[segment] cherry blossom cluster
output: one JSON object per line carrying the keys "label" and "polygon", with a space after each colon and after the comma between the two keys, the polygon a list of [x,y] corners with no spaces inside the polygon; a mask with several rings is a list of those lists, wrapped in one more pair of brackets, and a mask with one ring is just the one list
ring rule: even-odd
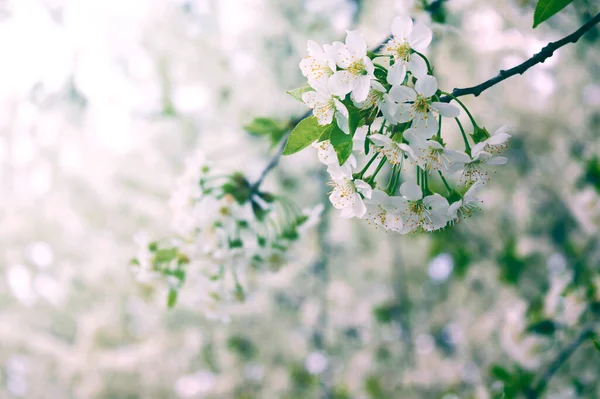
{"label": "cherry blossom cluster", "polygon": [[[336,42],[322,46],[312,41],[308,42],[308,55],[300,63],[300,69],[310,85],[290,92],[311,108],[314,122],[311,130],[297,127],[288,140],[288,147],[294,146],[292,153],[310,144],[317,149],[319,160],[325,164],[331,177],[332,191],[329,198],[344,218],[358,217],[385,229],[405,234],[416,231],[434,231],[467,217],[479,207],[478,193],[490,177],[490,167],[507,163],[507,158],[498,155],[506,148],[510,138],[508,126],[503,126],[493,134],[478,125],[472,115],[462,102],[450,94],[440,90],[430,62],[423,53],[432,41],[432,31],[425,24],[414,23],[410,17],[396,17],[391,27],[392,37],[375,52],[370,52],[360,31],[348,31],[345,43]],[[444,138],[442,126],[446,120],[456,124],[464,142],[459,149],[449,148]],[[473,127],[473,133],[467,134],[459,118],[462,109],[466,112]],[[307,143],[295,145],[304,138]]]}
{"label": "cherry blossom cluster", "polygon": [[[275,271],[288,263],[289,247],[318,222],[322,207],[311,210],[300,210],[292,201],[262,191],[251,184],[241,173],[221,171],[208,162],[201,152],[187,160],[185,171],[178,181],[170,202],[173,213],[173,235],[166,240],[150,241],[145,234],[137,237],[139,252],[132,262],[138,281],[145,283],[160,283],[168,289],[168,303],[170,307],[179,299],[201,308],[207,316],[221,318],[225,315],[224,304],[233,301],[243,301],[245,297],[245,287],[255,273],[262,270]],[[182,290],[185,282],[189,289]]]}

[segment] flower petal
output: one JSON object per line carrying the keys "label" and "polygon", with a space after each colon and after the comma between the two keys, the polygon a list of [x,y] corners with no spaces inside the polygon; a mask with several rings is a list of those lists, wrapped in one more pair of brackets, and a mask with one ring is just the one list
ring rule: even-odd
{"label": "flower petal", "polygon": [[340,101],[336,98],[333,98],[333,101],[337,111],[338,112],[347,118],[349,117],[349,113],[345,105]]}
{"label": "flower petal", "polygon": [[335,208],[338,209],[343,209],[348,207],[351,203],[350,196],[346,195],[342,195],[342,191],[337,188],[333,190],[333,191],[329,197],[330,201]]}
{"label": "flower petal", "polygon": [[492,157],[486,161],[486,164],[489,165],[503,165],[507,163],[508,159],[506,157],[498,156],[494,156],[496,157]]}
{"label": "flower petal", "polygon": [[326,56],[323,49],[319,44],[312,40],[307,41],[307,48],[309,55],[309,56],[314,57],[318,59],[320,58],[322,59]]}
{"label": "flower petal", "polygon": [[407,39],[408,42],[411,47],[412,48],[418,51],[421,51],[428,47],[431,42],[432,38],[432,32],[430,28],[425,25],[420,23],[416,23]]}
{"label": "flower petal", "polygon": [[416,54],[412,54],[408,63],[408,68],[413,75],[419,79],[425,76],[427,76],[428,72],[427,64],[423,58]]}
{"label": "flower petal", "polygon": [[493,134],[493,135],[497,135],[502,133],[507,134],[511,130],[511,126],[508,124],[506,124],[497,129]]}
{"label": "flower petal", "polygon": [[352,96],[355,101],[361,102],[366,100],[369,93],[371,77],[367,75],[362,75],[355,79],[355,85],[352,91]]}
{"label": "flower petal", "polygon": [[353,63],[353,58],[346,46],[346,45],[340,42],[334,42],[328,50],[330,56],[340,68],[347,68]]}
{"label": "flower petal", "polygon": [[371,85],[372,89],[381,93],[386,93],[386,90],[384,86],[376,80],[374,79],[372,80],[371,81]]}
{"label": "flower petal", "polygon": [[413,30],[413,22],[411,18],[407,16],[397,16],[393,21],[391,27],[391,31],[395,38],[404,41],[407,39]]}
{"label": "flower petal", "polygon": [[354,202],[352,207],[354,215],[359,218],[363,218],[365,215],[367,211],[367,209],[363,201],[363,200],[358,193],[357,193],[353,195]]}
{"label": "flower petal", "polygon": [[373,134],[369,136],[369,137],[373,143],[377,146],[383,146],[391,143],[392,141],[389,137],[382,134]]}
{"label": "flower petal", "polygon": [[398,86],[403,83],[406,76],[406,67],[404,63],[398,60],[394,65],[392,65],[388,71],[387,82],[393,86]]}
{"label": "flower petal", "polygon": [[472,185],[467,191],[464,195],[464,198],[469,201],[471,201],[475,200],[477,195],[484,186],[484,182],[478,181]]}
{"label": "flower petal", "polygon": [[424,97],[428,98],[432,96],[437,92],[438,88],[438,83],[436,78],[428,75],[418,79],[415,85],[415,91],[420,95]]}
{"label": "flower petal", "polygon": [[499,132],[501,133],[495,132],[490,138],[485,141],[489,145],[501,145],[505,143],[510,140],[511,136],[512,135],[503,132]]}
{"label": "flower petal", "polygon": [[423,199],[423,203],[434,212],[446,214],[449,206],[447,199],[440,195],[436,193],[428,196]]}
{"label": "flower petal", "polygon": [[358,192],[362,193],[365,197],[370,199],[373,191],[371,186],[363,180],[358,179],[354,181],[354,184]]}
{"label": "flower petal", "polygon": [[438,111],[438,112],[441,116],[454,118],[460,116],[460,109],[456,106],[452,104],[449,104],[441,102],[432,102],[432,107]]}
{"label": "flower petal", "polygon": [[354,78],[350,72],[346,71],[336,71],[329,79],[327,85],[328,90],[333,94],[342,97],[351,92],[354,86]]}
{"label": "flower petal", "polygon": [[417,184],[413,182],[404,182],[400,187],[400,194],[405,197],[409,200],[413,201],[420,200],[423,196],[421,188]]}
{"label": "flower petal", "polygon": [[314,115],[317,119],[319,125],[329,125],[333,121],[333,117],[335,112],[334,107],[332,107],[326,103],[319,103],[314,107],[313,112]]}
{"label": "flower petal", "polygon": [[417,93],[412,88],[405,86],[393,86],[390,91],[390,95],[396,102],[403,103],[410,101],[416,101]]}
{"label": "flower petal", "polygon": [[424,134],[435,134],[439,127],[437,120],[432,112],[429,112],[425,115],[419,112],[413,121],[412,127],[423,131]]}
{"label": "flower petal", "polygon": [[394,116],[395,119],[397,123],[404,123],[412,120],[413,118],[413,108],[412,104],[402,103],[404,104],[399,104],[396,106],[397,110]]}
{"label": "flower petal", "polygon": [[336,118],[336,122],[338,126],[345,134],[349,134],[349,123],[348,116],[341,113],[342,112],[338,112],[335,114]]}
{"label": "flower petal", "polygon": [[371,59],[365,55],[363,58],[363,63],[366,71],[369,76],[374,77],[374,65]]}
{"label": "flower petal", "polygon": [[367,46],[362,33],[360,30],[354,30],[350,31],[347,31],[346,44],[347,48],[350,53],[356,57],[362,57],[366,54],[367,50]]}

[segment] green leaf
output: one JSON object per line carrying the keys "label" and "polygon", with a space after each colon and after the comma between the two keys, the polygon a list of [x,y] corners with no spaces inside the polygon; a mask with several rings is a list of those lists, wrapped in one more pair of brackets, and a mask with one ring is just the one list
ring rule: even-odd
{"label": "green leaf", "polygon": [[178,293],[178,292],[176,289],[172,288],[169,291],[167,301],[167,305],[169,309],[174,307],[177,301]]}
{"label": "green leaf", "polygon": [[376,319],[379,323],[391,323],[394,319],[398,317],[401,311],[399,304],[396,302],[390,302],[379,305],[373,308],[373,314]]}
{"label": "green leaf", "polygon": [[338,159],[340,165],[343,165],[348,159],[352,153],[353,143],[352,136],[343,132],[337,125],[335,122],[331,131],[330,137],[330,141],[334,148],[336,152]]}
{"label": "green leaf", "polygon": [[255,119],[248,124],[244,126],[244,129],[254,136],[267,136],[270,138],[272,145],[273,145],[280,141],[283,136],[288,128],[287,122],[280,121],[270,118],[260,117]]}
{"label": "green leaf", "polygon": [[170,262],[176,258],[177,258],[178,254],[178,249],[176,248],[169,248],[165,249],[160,249],[155,252],[155,261],[161,263],[166,263]]}
{"label": "green leaf", "polygon": [[552,335],[556,331],[558,326],[554,321],[548,319],[532,324],[527,327],[526,331],[541,335]]}
{"label": "green leaf", "polygon": [[536,28],[540,24],[548,19],[560,11],[572,2],[574,0],[539,0],[536,6],[534,14],[534,19],[533,28]]}
{"label": "green leaf", "polygon": [[299,88],[293,89],[286,92],[294,98],[301,102],[303,102],[302,98],[302,94],[309,91],[314,91],[313,87],[308,86],[304,86]]}
{"label": "green leaf", "polygon": [[271,135],[273,130],[280,130],[282,127],[280,122],[270,118],[258,117],[248,124],[244,126],[245,130],[254,135],[260,136],[265,135]]}
{"label": "green leaf", "polygon": [[600,342],[597,341],[599,340],[593,339],[592,339],[594,347],[596,348],[596,350],[600,351]]}
{"label": "green leaf", "polygon": [[509,383],[512,379],[512,374],[505,368],[501,366],[496,364],[496,365],[491,366],[489,372],[492,377],[505,383]]}
{"label": "green leaf", "polygon": [[349,109],[348,107],[349,115],[348,123],[349,125],[349,131],[351,136],[353,137],[357,129],[360,124],[361,118],[360,111],[359,109],[354,107],[350,107]]}
{"label": "green leaf", "polygon": [[283,155],[290,155],[300,151],[308,146],[322,135],[324,130],[330,128],[330,125],[324,126],[319,125],[317,120],[314,116],[310,116],[299,122],[290,134],[283,152]]}

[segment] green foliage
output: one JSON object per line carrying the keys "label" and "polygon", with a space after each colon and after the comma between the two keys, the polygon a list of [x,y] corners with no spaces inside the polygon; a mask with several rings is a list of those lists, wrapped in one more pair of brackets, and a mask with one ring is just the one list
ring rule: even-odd
{"label": "green foliage", "polygon": [[539,0],[536,6],[534,14],[533,24],[533,28],[536,28],[540,24],[548,19],[560,11],[572,2],[574,0]]}
{"label": "green foliage", "polygon": [[301,102],[303,102],[302,98],[302,94],[306,93],[304,92],[314,91],[313,87],[307,86],[306,86],[298,88],[287,91],[287,93],[297,100]]}
{"label": "green foliage", "polygon": [[352,153],[353,146],[352,135],[344,133],[334,122],[330,135],[330,140],[336,152],[338,160],[340,165],[343,165],[348,159]]}
{"label": "green foliage", "polygon": [[178,296],[178,292],[177,289],[173,288],[172,287],[169,291],[167,299],[167,304],[168,308],[172,308],[176,305]]}
{"label": "green foliage", "polygon": [[272,145],[278,143],[285,134],[288,128],[288,123],[283,121],[279,121],[271,118],[260,117],[255,119],[248,124],[244,126],[244,129],[254,136],[264,136],[269,137]]}
{"label": "green foliage", "polygon": [[557,331],[558,325],[554,321],[547,319],[540,321],[532,324],[527,327],[526,331],[529,332],[540,335],[544,335],[548,336],[552,335]]}
{"label": "green foliage", "polygon": [[365,381],[365,386],[364,388],[370,399],[384,399],[390,397],[386,395],[385,391],[382,386],[381,381],[375,376],[368,376]]}
{"label": "green foliage", "polygon": [[390,302],[375,307],[373,310],[373,314],[376,319],[379,323],[389,323],[393,321],[401,312],[400,305],[396,302]]}
{"label": "green foliage", "polygon": [[289,375],[292,383],[292,387],[295,392],[307,392],[317,385],[319,381],[318,377],[310,374],[303,366],[299,365],[295,365],[290,368]]}
{"label": "green foliage", "polygon": [[501,391],[494,392],[493,399],[511,399],[519,397],[519,394],[523,393],[530,389],[532,383],[535,377],[534,373],[524,370],[517,366],[511,371],[500,365],[494,364],[489,367],[489,374],[492,379],[503,382]]}
{"label": "green foliage", "polygon": [[593,343],[594,346],[596,350],[600,351],[600,342],[598,340],[594,339],[592,339]]}
{"label": "green foliage", "polygon": [[351,104],[346,104],[346,106],[349,112],[348,124],[349,126],[349,132],[351,136],[354,136],[356,130],[360,124],[362,118],[360,110],[353,105]]}
{"label": "green foliage", "polygon": [[291,132],[283,152],[283,155],[290,155],[300,151],[307,147],[322,136],[326,130],[331,129],[334,124],[325,126],[319,125],[317,119],[313,116],[309,116],[298,123]]}
{"label": "green foliage", "polygon": [[223,192],[230,195],[241,205],[245,204],[250,198],[253,193],[251,185],[242,173],[234,173],[229,179],[222,187]]}
{"label": "green foliage", "polygon": [[471,136],[474,142],[475,143],[479,143],[491,137],[491,136],[487,129],[486,128],[476,127],[474,130],[473,134]]}
{"label": "green foliage", "polygon": [[259,351],[251,340],[243,336],[236,335],[230,337],[227,341],[227,348],[242,360],[245,361],[249,361],[256,357]]}
{"label": "green foliage", "polygon": [[600,193],[600,158],[594,157],[585,163],[585,170],[584,174],[581,179],[580,183],[588,184],[592,185],[597,192]]}
{"label": "green foliage", "polygon": [[515,285],[518,283],[521,276],[527,265],[527,261],[517,253],[516,241],[514,239],[510,239],[506,244],[503,251],[499,255],[497,261],[501,269],[501,277],[506,282]]}

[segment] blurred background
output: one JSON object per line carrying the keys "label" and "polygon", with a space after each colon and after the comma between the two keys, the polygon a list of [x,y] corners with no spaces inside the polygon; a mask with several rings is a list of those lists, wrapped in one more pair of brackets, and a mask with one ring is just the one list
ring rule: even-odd
{"label": "blurred background", "polygon": [[[258,176],[273,152],[267,139],[250,135],[241,127],[257,115],[286,119],[303,114],[305,107],[284,93],[305,83],[298,67],[309,39],[322,43],[343,39],[346,29],[360,27],[371,46],[386,38],[393,17],[404,13],[432,25],[435,40],[427,53],[444,90],[474,85],[530,57],[548,42],[569,34],[600,11],[596,0],[579,0],[535,30],[531,29],[534,1],[524,0],[329,0],[1,0],[0,9],[0,398],[64,399],[245,398],[512,398],[542,375],[565,347],[598,321],[600,310],[600,133],[600,31],[596,28],[574,45],[565,46],[545,62],[465,102],[490,132],[507,123],[513,126],[508,165],[498,169],[483,194],[483,210],[468,221],[435,234],[403,236],[382,231],[355,220],[343,220],[326,205],[323,220],[297,247],[282,270],[264,274],[243,305],[232,306],[229,324],[206,319],[201,311],[183,302],[167,311],[164,293],[138,284],[127,263],[136,253],[135,234],[163,237],[170,234],[172,214],[168,201],[187,158],[200,149],[216,163],[245,171],[252,180]],[[304,208],[327,202],[323,170],[312,150],[285,158],[265,183],[271,190],[288,195]],[[545,398],[600,398],[600,355],[586,339],[549,381]]]}

